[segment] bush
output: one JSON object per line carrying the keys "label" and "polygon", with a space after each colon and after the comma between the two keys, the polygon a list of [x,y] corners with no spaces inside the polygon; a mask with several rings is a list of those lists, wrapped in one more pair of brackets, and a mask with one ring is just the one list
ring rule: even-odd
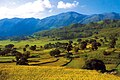
{"label": "bush", "polygon": [[10,49],[14,47],[14,45],[13,44],[9,44],[4,47],[6,48],[10,48]]}
{"label": "bush", "polygon": [[4,56],[5,55],[11,52],[11,49],[7,48],[8,49],[4,48],[6,49],[0,51],[0,55]]}
{"label": "bush", "polygon": [[68,47],[66,48],[68,52],[72,50],[72,45],[68,45]]}
{"label": "bush", "polygon": [[27,52],[23,54],[17,51],[14,52],[14,53],[16,57],[16,65],[28,65],[28,60],[27,60],[30,54],[30,52],[26,51]]}
{"label": "bush", "polygon": [[26,48],[23,48],[24,53],[26,50]]}
{"label": "bush", "polygon": [[86,50],[87,42],[83,41],[82,43],[81,41],[80,49],[84,50],[85,48]]}
{"label": "bush", "polygon": [[93,70],[97,70],[98,71],[99,69],[102,73],[106,71],[106,67],[103,61],[96,59],[91,59],[86,61],[84,66],[83,67],[84,69]]}
{"label": "bush", "polygon": [[25,57],[21,57],[17,62],[17,64],[22,65],[28,65],[28,61]]}
{"label": "bush", "polygon": [[19,59],[23,56],[22,53],[18,52],[19,51],[15,51],[11,54],[14,54],[16,58],[16,64],[19,64],[17,63]]}
{"label": "bush", "polygon": [[77,39],[77,42],[80,43],[81,43],[82,39]]}
{"label": "bush", "polygon": [[78,47],[74,47],[74,51],[77,52],[79,51],[79,48]]}
{"label": "bush", "polygon": [[31,50],[35,51],[36,49],[36,45],[32,46],[31,45],[30,50]]}
{"label": "bush", "polygon": [[23,55],[27,60],[30,56],[30,52],[29,51],[25,51]]}
{"label": "bush", "polygon": [[106,55],[106,56],[111,54],[111,52],[103,51],[103,54]]}
{"label": "bush", "polygon": [[26,43],[25,48],[29,47],[28,43],[27,45]]}
{"label": "bush", "polygon": [[74,55],[72,53],[68,52],[69,53],[65,54],[65,58],[73,58],[70,56]]}
{"label": "bush", "polygon": [[50,54],[49,52],[50,56],[59,56],[61,52],[59,51],[61,50],[56,49],[51,51],[50,50]]}

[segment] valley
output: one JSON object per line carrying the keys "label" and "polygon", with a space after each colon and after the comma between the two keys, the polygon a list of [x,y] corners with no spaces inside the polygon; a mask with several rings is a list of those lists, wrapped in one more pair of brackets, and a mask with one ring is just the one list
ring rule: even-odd
{"label": "valley", "polygon": [[[3,27],[5,27],[1,30],[5,31],[5,33],[0,31],[1,32],[0,51],[0,68],[1,66],[0,72],[0,76],[3,80],[20,79],[20,80],[27,79],[33,79],[33,76],[35,76],[34,80],[35,79],[40,80],[52,79],[54,78],[55,80],[59,78],[60,80],[69,79],[71,79],[70,80],[79,78],[81,80],[89,80],[90,78],[102,80],[103,77],[107,76],[109,76],[109,78],[106,77],[105,80],[109,80],[112,78],[115,80],[119,80],[120,74],[120,21],[118,16],[116,19],[116,14],[119,15],[116,13],[109,13],[110,16],[108,18],[104,17],[109,14],[94,15],[87,17],[87,15],[83,15],[75,12],[67,12],[69,13],[64,13],[46,18],[41,20],[32,18],[24,19],[20,19],[16,18],[12,19],[6,19],[0,21],[1,25]],[[13,73],[9,73],[12,69]],[[94,77],[90,76],[94,74],[95,74]],[[66,78],[61,76],[66,75]],[[65,19],[62,19],[62,17],[66,17]],[[31,69],[32,70],[32,74],[30,74]],[[10,75],[13,75],[17,77],[13,77]],[[58,71],[62,69],[62,72]],[[100,75],[104,75],[101,78]],[[55,76],[52,74],[56,73]],[[18,77],[21,75],[23,77]],[[76,75],[78,77],[73,77]],[[15,22],[16,28],[14,25]],[[45,26],[44,28],[41,26]],[[5,28],[6,26],[7,28],[6,30]],[[18,75],[17,73],[16,71],[18,71]],[[87,74],[90,73],[90,75]],[[53,21],[56,20],[55,22]],[[1,21],[3,22],[2,24]],[[91,21],[93,22],[88,22]],[[10,30],[10,35],[9,33]],[[74,73],[73,75],[71,74]],[[45,76],[46,73],[46,78]]]}

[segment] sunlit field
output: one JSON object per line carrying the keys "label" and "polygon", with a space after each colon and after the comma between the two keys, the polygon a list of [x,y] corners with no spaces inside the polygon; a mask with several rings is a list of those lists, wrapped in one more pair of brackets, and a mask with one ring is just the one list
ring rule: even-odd
{"label": "sunlit field", "polygon": [[120,80],[120,77],[119,77],[112,75],[104,73],[104,74],[98,72],[93,70],[93,71],[88,70],[74,69],[67,68],[63,67],[57,67],[41,66],[18,66],[12,65],[0,64],[0,73],[3,73],[0,76],[1,80],[104,80],[102,79],[107,80]]}
{"label": "sunlit field", "polygon": [[[48,49],[40,49],[40,46],[45,46],[43,45],[50,43],[63,42],[67,42],[70,40],[62,40],[52,41],[49,39],[41,39],[37,40],[31,39],[32,40],[18,41],[20,42],[15,41],[11,41],[7,40],[3,41],[0,41],[1,46],[0,47],[3,48],[4,48],[5,45],[10,44],[14,44],[18,51],[19,51],[22,53],[23,53],[23,49],[26,44],[29,44],[30,46],[35,45],[37,46],[37,50],[33,51],[28,48],[27,47],[27,51],[30,51],[30,55],[33,56],[38,56],[34,58],[28,58],[28,61],[29,65],[27,66],[16,65],[16,61],[15,56],[10,56],[8,55],[4,56],[0,56],[0,78],[3,80],[104,80],[118,80],[120,79],[119,75],[120,76],[119,72],[118,73],[119,74],[115,75],[107,73],[101,73],[98,71],[92,70],[88,70],[82,69],[83,65],[85,64],[85,60],[87,59],[96,58],[104,61],[106,66],[106,70],[110,70],[115,68],[117,64],[116,64],[119,60],[120,59],[116,58],[113,57],[117,57],[120,51],[119,47],[118,49],[117,47],[115,52],[112,52],[115,49],[108,49],[107,46],[103,46],[99,47],[99,49],[95,51],[91,51],[90,49],[80,50],[76,53],[75,54],[74,49],[70,51],[73,53],[73,57],[75,56],[79,56],[72,59],[72,61],[68,64],[64,66],[62,66],[70,61],[71,60],[62,56],[56,58],[49,55],[49,53],[50,51],[55,49],[56,48]],[[108,56],[104,56],[102,52],[105,50],[107,50],[113,53],[112,54]],[[66,49],[65,51],[61,49],[59,49],[63,52],[61,54],[63,55],[67,53]],[[73,39],[73,47],[75,42],[76,43],[77,43],[76,39]],[[116,69],[120,72],[120,67],[119,65]],[[119,39],[118,42],[119,44]],[[108,44],[107,42],[106,44]],[[109,64],[110,63],[112,64]]]}

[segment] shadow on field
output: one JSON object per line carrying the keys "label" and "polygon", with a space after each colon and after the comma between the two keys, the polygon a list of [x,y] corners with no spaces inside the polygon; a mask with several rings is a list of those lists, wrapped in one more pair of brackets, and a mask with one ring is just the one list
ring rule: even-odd
{"label": "shadow on field", "polygon": [[14,61],[0,61],[0,63],[12,63],[16,61]]}
{"label": "shadow on field", "polygon": [[58,61],[60,59],[55,59],[57,60],[46,62],[45,62],[37,64],[32,64],[29,66],[36,66],[39,65],[37,66],[44,64],[53,63]]}
{"label": "shadow on field", "polygon": [[60,66],[65,66],[69,64],[73,59],[71,57],[70,61]]}

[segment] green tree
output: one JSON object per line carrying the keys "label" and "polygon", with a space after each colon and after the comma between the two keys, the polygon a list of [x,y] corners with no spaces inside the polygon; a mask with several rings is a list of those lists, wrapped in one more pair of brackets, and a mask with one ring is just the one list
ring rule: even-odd
{"label": "green tree", "polygon": [[55,50],[50,51],[49,55],[50,53],[50,56],[55,56],[53,57],[59,56],[61,52],[60,51],[59,49],[55,49]]}

